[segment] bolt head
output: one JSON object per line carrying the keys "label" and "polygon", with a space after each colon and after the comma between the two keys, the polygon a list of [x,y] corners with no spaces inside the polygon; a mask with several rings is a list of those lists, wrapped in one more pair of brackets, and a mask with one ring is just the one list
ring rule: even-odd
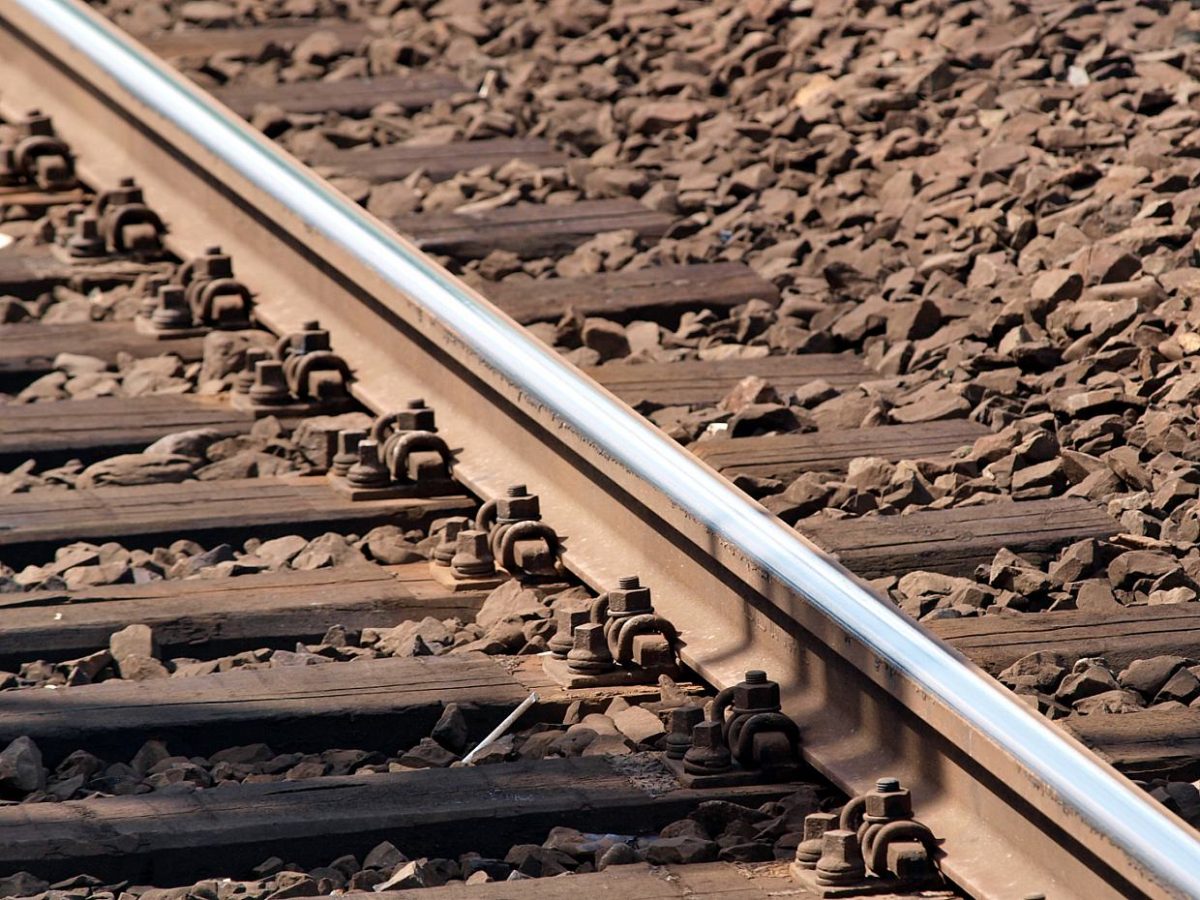
{"label": "bolt head", "polygon": [[866,800],[865,804],[864,815],[872,818],[885,819],[907,819],[912,817],[912,805],[910,792],[906,789],[886,792],[872,791],[865,795]]}
{"label": "bolt head", "polygon": [[540,518],[540,505],[537,496],[524,496],[522,497],[502,497],[497,499],[497,518],[505,520],[535,520]]}
{"label": "bolt head", "polygon": [[818,874],[818,882],[826,884],[841,884],[859,880],[865,876],[865,865],[856,832],[834,828],[822,836],[822,853],[816,867]]}
{"label": "bolt head", "polygon": [[752,684],[743,682],[735,686],[733,705],[741,709],[771,709],[776,710],[780,708],[780,697],[778,683],[768,682],[764,684]]}
{"label": "bolt head", "polygon": [[703,721],[703,708],[691,704],[672,709],[668,716],[670,733],[691,736],[695,727]]}
{"label": "bolt head", "polygon": [[806,816],[804,822],[803,836],[805,840],[810,840],[820,838],[827,832],[836,828],[839,818],[837,814],[829,812],[817,812]]}
{"label": "bolt head", "polygon": [[692,732],[692,743],[694,748],[711,749],[716,749],[725,747],[722,723],[710,721],[703,721],[693,726]]}
{"label": "bolt head", "polygon": [[643,586],[631,589],[623,589],[619,588],[609,592],[609,614],[624,615],[639,613],[647,613],[653,610],[650,589]]}

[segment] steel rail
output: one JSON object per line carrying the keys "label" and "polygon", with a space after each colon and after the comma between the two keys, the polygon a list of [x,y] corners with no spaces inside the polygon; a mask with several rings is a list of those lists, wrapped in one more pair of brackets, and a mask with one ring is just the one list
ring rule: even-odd
{"label": "steel rail", "polygon": [[356,396],[378,411],[421,393],[437,404],[441,428],[461,451],[455,472],[482,494],[497,494],[510,479],[523,478],[542,495],[547,519],[567,536],[566,562],[594,586],[610,585],[618,574],[637,570],[655,591],[656,605],[682,629],[689,663],[719,686],[736,681],[743,668],[764,667],[782,682],[786,710],[802,724],[807,759],[847,790],[863,789],[880,773],[898,774],[913,786],[918,815],[944,837],[944,868],[966,890],[982,896],[1200,896],[1200,844],[1191,831],[1104,763],[1020,703],[989,677],[870,592],[856,579],[537,341],[481,297],[76,0],[0,0],[0,108],[9,116],[35,104],[51,110],[64,137],[86,150],[81,171],[99,184],[136,170],[152,203],[172,222],[172,245],[193,253],[218,238],[235,252],[240,276],[259,293],[258,316],[279,331],[318,315],[356,368]]}

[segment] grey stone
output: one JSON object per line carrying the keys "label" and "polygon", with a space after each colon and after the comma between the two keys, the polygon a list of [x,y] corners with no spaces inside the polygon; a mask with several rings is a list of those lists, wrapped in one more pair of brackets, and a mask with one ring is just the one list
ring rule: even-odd
{"label": "grey stone", "polygon": [[1148,699],[1154,697],[1177,671],[1190,663],[1186,658],[1170,655],[1161,655],[1150,658],[1135,660],[1119,674],[1118,681],[1122,687],[1138,692]]}
{"label": "grey stone", "polygon": [[465,751],[469,733],[466,720],[457,703],[448,703],[431,732],[431,738],[448,751],[456,755],[460,755]]}
{"label": "grey stone", "polygon": [[132,624],[121,630],[112,634],[109,641],[109,651],[114,659],[119,663],[134,655],[155,658],[159,658],[159,648],[152,628],[144,624]]}
{"label": "grey stone", "polygon": [[0,754],[0,792],[7,796],[19,796],[43,789],[46,784],[46,773],[39,748],[28,736],[22,736],[13,740]]}
{"label": "grey stone", "polygon": [[154,456],[174,456],[200,460],[206,459],[206,452],[210,444],[219,439],[221,435],[215,429],[201,428],[172,433],[157,440],[142,451],[143,455]]}
{"label": "grey stone", "polygon": [[716,842],[685,835],[667,838],[656,837],[647,841],[643,854],[646,861],[653,865],[688,864],[715,861],[718,857],[720,848]]}
{"label": "grey stone", "polygon": [[79,475],[76,485],[80,490],[103,486],[130,486],[181,482],[191,477],[195,471],[195,461],[183,455],[138,453],[114,456],[91,465]]}

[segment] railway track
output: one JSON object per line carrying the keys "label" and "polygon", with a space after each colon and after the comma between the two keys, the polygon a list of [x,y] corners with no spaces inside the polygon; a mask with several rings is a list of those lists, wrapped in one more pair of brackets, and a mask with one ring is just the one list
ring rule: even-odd
{"label": "railway track", "polygon": [[[807,353],[774,356],[712,334],[752,335],[782,298],[774,283],[733,261],[622,269],[618,263],[690,228],[678,215],[619,194],[622,182],[535,135],[514,134],[440,145],[362,141],[364,120],[385,130],[463,95],[464,83],[436,70],[362,79],[214,85],[216,98],[316,165],[375,219],[81,6],[59,1],[3,10],[7,87],[0,102],[14,145],[44,136],[4,199],[16,245],[0,261],[8,302],[1,332],[0,373],[20,404],[4,407],[0,452],[26,490],[0,501],[0,542],[14,592],[0,613],[11,690],[0,694],[13,763],[36,751],[62,763],[43,796],[0,812],[14,893],[83,874],[172,885],[226,874],[270,879],[268,892],[416,886],[485,871],[487,877],[592,868],[617,844],[668,871],[606,864],[587,884],[631,896],[812,891],[811,875],[764,862],[749,881],[729,861],[790,860],[797,841],[837,821],[816,811],[823,796],[892,793],[898,776],[937,843],[871,861],[876,876],[930,858],[958,889],[977,896],[1191,894],[1196,844],[1188,828],[846,572],[871,580],[1042,710],[1059,716],[1117,682],[1159,695],[1192,657],[1188,608],[1132,605],[1104,617],[1085,604],[1026,616],[929,616],[983,564],[1007,606],[1044,604],[1046,586],[1027,587],[1038,564],[1088,566],[1088,547],[1154,552],[1084,493],[1055,490],[1055,473],[1012,480],[1014,503],[940,505],[901,516],[861,515],[875,508],[902,509],[925,485],[1015,448],[1022,470],[1051,460],[1034,436],[921,413],[954,398],[878,387],[877,360],[810,340]],[[578,685],[586,664],[560,684],[535,656],[589,588],[625,604],[637,572],[669,625],[637,644],[642,662],[672,650],[700,680],[750,706],[766,670],[818,776],[772,773],[793,728],[776,718],[738,766],[770,771],[682,788],[638,750],[661,749],[673,721],[686,733],[703,683]],[[1155,793],[1183,809],[1193,758],[1179,707],[1108,713],[1103,705],[1065,725],[1129,775],[1167,780]],[[375,25],[324,22],[169,32],[146,41],[206,82],[216,60],[362,41]],[[533,690],[542,698],[495,758],[528,755],[493,767],[446,767]],[[819,472],[858,477],[883,465],[900,471],[875,501],[862,492],[837,501],[852,519],[811,515],[832,496]],[[607,365],[666,321],[709,335],[633,365]],[[437,186],[484,165],[497,176],[447,213],[429,200]],[[535,753],[599,712],[593,754]],[[409,439],[389,476],[368,439],[376,415],[380,446],[436,425],[436,438]],[[1178,579],[1141,585],[1156,560],[1128,558],[1119,590],[1175,591]],[[475,499],[497,499],[500,526],[529,517],[508,547]],[[58,169],[65,156],[31,106],[49,112],[84,185]],[[857,390],[887,399],[888,419],[870,422],[871,403],[826,403]],[[1062,398],[1067,414],[1118,402],[1097,391]],[[464,559],[440,570],[420,560],[455,539]],[[578,662],[605,639],[575,618]],[[302,136],[333,120],[350,150]],[[523,651],[508,665],[442,650]],[[550,280],[492,279],[523,265],[561,276]],[[571,880],[522,886],[528,896],[578,890]],[[631,405],[693,447],[690,455],[636,416]],[[497,588],[487,548],[518,578]],[[830,836],[824,870],[836,880],[840,837]],[[643,836],[692,811],[691,822],[648,842]],[[755,841],[744,823],[782,819]],[[712,866],[676,867],[739,846]],[[558,344],[583,376],[535,339]],[[764,502],[772,517],[712,471]],[[629,835],[596,847],[594,833]]]}

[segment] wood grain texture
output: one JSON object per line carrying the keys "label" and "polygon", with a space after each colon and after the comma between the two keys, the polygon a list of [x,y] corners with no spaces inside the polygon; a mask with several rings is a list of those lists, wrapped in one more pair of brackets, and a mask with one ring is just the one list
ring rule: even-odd
{"label": "wood grain texture", "polygon": [[334,34],[346,50],[352,50],[371,34],[369,25],[359,22],[347,22],[335,19],[321,19],[301,24],[276,24],[245,28],[195,28],[154,33],[141,38],[142,42],[157,54],[166,58],[183,57],[207,57],[216,53],[236,53],[256,56],[271,45],[288,50],[310,35],[318,32]]}
{"label": "wood grain texture", "polygon": [[1190,781],[1200,778],[1200,709],[1161,710],[1151,709],[1125,713],[1072,716],[1059,721],[1063,728],[1096,751],[1102,758],[1127,775],[1139,779],[1161,778]]}
{"label": "wood grain texture", "polygon": [[569,157],[555,149],[545,140],[537,138],[494,138],[484,140],[462,141],[446,144],[395,144],[346,150],[324,150],[309,157],[306,161],[328,174],[353,176],[375,182],[399,180],[419,170],[435,181],[449,178],[455,174],[482,166],[497,167],[513,160],[519,160],[535,166],[546,167],[565,165]]}
{"label": "wood grain texture", "polygon": [[115,362],[117,353],[123,351],[135,357],[144,357],[173,354],[188,362],[201,359],[203,339],[198,337],[161,340],[137,331],[131,322],[90,322],[73,324],[20,323],[0,326],[0,377],[19,375],[40,375],[51,370],[56,355],[66,352],[97,357],[111,363]]}
{"label": "wood grain texture", "polygon": [[474,213],[423,213],[392,218],[390,223],[424,250],[464,258],[482,257],[494,250],[506,250],[525,256],[546,255],[570,250],[601,232],[630,229],[647,238],[659,238],[673,222],[670,216],[650,209],[631,199],[590,200],[558,205],[525,203]]}
{"label": "wood grain texture", "polygon": [[413,746],[432,729],[447,702],[463,704],[476,741],[480,739],[530,693],[493,658],[470,654],[370,660],[221,672],[209,675],[133,681],[117,680],[50,691],[30,690],[0,692],[0,736],[6,743],[23,734],[33,738],[52,766],[79,747],[106,758],[128,760],[147,739],[164,740],[175,755],[206,755],[232,745],[264,742],[278,752],[320,752],[333,746],[393,752]]}
{"label": "wood grain texture", "polygon": [[180,395],[151,394],[140,397],[112,397],[6,406],[0,418],[0,468],[17,464],[28,458],[37,458],[44,469],[48,461],[70,456],[85,459],[127,452],[137,452],[165,435],[192,429],[213,429],[224,437],[247,432],[254,421],[253,413],[233,409],[223,398],[190,394]]}
{"label": "wood grain texture", "polygon": [[713,404],[727,394],[742,378],[753,375],[765,378],[781,392],[790,391],[813,380],[822,379],[837,387],[853,386],[876,377],[861,360],[850,354],[807,354],[792,356],[780,356],[749,360],[689,361],[672,363],[622,364],[584,368],[588,375],[630,404],[646,400],[661,406],[685,406]]}
{"label": "wood grain texture", "polygon": [[664,266],[630,271],[608,272],[564,279],[506,281],[486,286],[485,294],[521,324],[558,320],[568,306],[586,316],[599,316],[623,322],[635,319],[676,322],[683,311],[709,308],[721,312],[756,298],[775,305],[779,302],[778,290],[743,263],[719,263]]}
{"label": "wood grain texture", "polygon": [[1108,538],[1119,530],[1116,522],[1092,503],[1076,498],[1058,498],[1017,503],[1003,502],[944,510],[924,511],[902,516],[877,516],[838,520],[812,518],[798,522],[796,529],[837,558],[862,579],[901,574],[920,569],[968,576],[978,564],[989,563],[999,549],[1006,548],[1035,560],[1043,560],[1067,543],[1088,538]]}
{"label": "wood grain texture", "polygon": [[[641,900],[718,900],[764,900],[782,897],[807,897],[779,866],[720,863],[702,863],[683,866],[653,866],[638,864],[608,867],[604,872],[573,875],[569,878],[549,878],[525,880],[520,883],[520,900],[578,900],[595,897],[634,898]],[[515,897],[513,885],[507,881],[469,886],[456,882],[442,887],[366,893],[351,892],[344,895],[344,900],[511,900]]]}
{"label": "wood grain texture", "polygon": [[404,620],[423,617],[472,619],[486,593],[447,591],[430,578],[427,563],[384,568],[373,564],[212,579],[158,581],[146,584],[109,585],[64,592],[41,591],[0,595],[0,667],[14,670],[18,664],[39,658],[54,661],[72,659],[106,647],[111,634],[132,622],[151,625],[165,657],[180,656],[208,659],[259,647],[293,649],[297,641],[316,643],[333,624],[355,630],[391,627]]}
{"label": "wood grain texture", "polygon": [[75,540],[140,542],[187,537],[204,542],[250,534],[262,538],[292,533],[313,534],[336,528],[365,529],[386,523],[418,528],[441,516],[471,513],[476,503],[464,496],[403,500],[351,500],[332,489],[323,477],[284,476],[180,483],[10,495],[0,497],[0,555],[8,562]]}
{"label": "wood grain texture", "polygon": [[250,117],[258,105],[265,104],[279,107],[290,113],[318,113],[335,111],[344,115],[365,116],[376,106],[384,102],[393,103],[405,109],[419,109],[464,90],[462,83],[452,76],[436,73],[414,73],[414,74],[335,82],[311,81],[264,86],[254,85],[238,85],[215,88],[211,92],[215,98],[243,117]]}
{"label": "wood grain texture", "polygon": [[997,674],[1022,657],[1037,651],[1059,653],[1070,667],[1079,658],[1102,656],[1119,670],[1135,660],[1166,654],[1200,659],[1200,604],[1167,605],[1132,606],[1113,612],[1059,611],[1017,615],[996,615],[957,619],[942,619],[925,623],[932,632],[965,654],[986,671]]}
{"label": "wood grain texture", "polygon": [[694,443],[689,448],[700,458],[729,478],[741,474],[758,477],[770,477],[788,481],[807,471],[845,471],[851,460],[858,457],[878,457],[890,460],[938,458],[970,445],[978,438],[990,432],[986,427],[968,420],[960,419],[916,424],[757,437],[721,439]]}
{"label": "wood grain texture", "polygon": [[190,793],[160,793],[0,808],[0,870],[26,870],[47,878],[62,878],[85,870],[109,881],[127,877],[137,883],[178,884],[214,874],[239,876],[275,852],[306,867],[328,864],[331,845],[360,857],[379,841],[390,840],[411,856],[453,856],[469,850],[502,857],[513,844],[542,841],[555,825],[626,834],[655,830],[689,812],[699,801],[727,799],[753,806],[788,793],[787,785],[697,790],[677,789],[651,794],[603,757],[580,757],[452,769],[429,769],[403,773],[319,778],[304,781],[228,786]]}

